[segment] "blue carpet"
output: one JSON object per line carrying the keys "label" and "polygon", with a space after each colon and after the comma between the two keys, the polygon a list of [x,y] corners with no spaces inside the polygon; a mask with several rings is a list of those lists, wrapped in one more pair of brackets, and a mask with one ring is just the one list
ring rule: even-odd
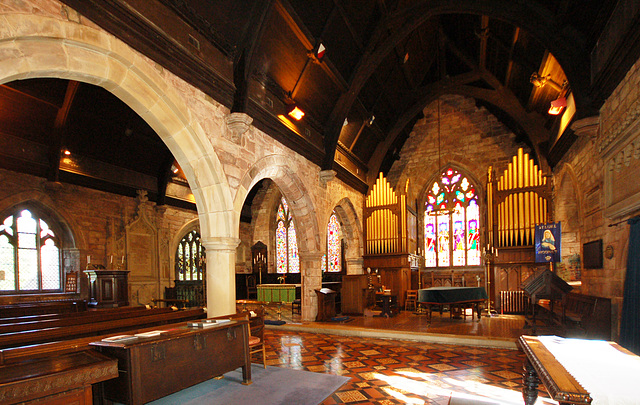
{"label": "blue carpet", "polygon": [[303,371],[269,366],[265,369],[260,365],[252,365],[252,384],[247,386],[241,384],[242,380],[242,372],[241,368],[225,374],[223,379],[218,380],[212,379],[149,403],[153,405],[202,405],[209,404],[240,405],[244,404],[251,405],[315,405],[319,404],[349,380],[349,377]]}

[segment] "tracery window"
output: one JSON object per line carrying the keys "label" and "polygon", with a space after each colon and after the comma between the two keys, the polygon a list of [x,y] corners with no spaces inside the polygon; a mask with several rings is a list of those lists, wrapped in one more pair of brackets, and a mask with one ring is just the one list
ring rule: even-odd
{"label": "tracery window", "polygon": [[447,168],[432,185],[427,195],[425,204],[424,223],[424,233],[425,243],[424,254],[426,267],[456,267],[480,265],[480,256],[479,211],[477,190],[467,177],[454,168]]}
{"label": "tracery window", "polygon": [[4,219],[0,226],[0,292],[46,292],[61,291],[62,252],[59,238],[46,221],[40,218],[38,214],[28,209],[21,209]]}
{"label": "tracery window", "polygon": [[176,258],[175,262],[176,272],[176,280],[183,281],[203,281],[203,270],[205,266],[205,248],[201,245],[200,236],[197,230],[193,230],[184,236],[178,245],[176,252]]}
{"label": "tracery window", "polygon": [[342,271],[342,249],[340,233],[340,224],[338,220],[337,215],[333,212],[328,222],[327,229],[327,254],[323,255],[322,272],[333,272],[337,273]]}
{"label": "tracery window", "polygon": [[290,273],[300,273],[300,268],[295,224],[285,198],[281,198],[277,213],[276,220],[276,271],[283,274]]}

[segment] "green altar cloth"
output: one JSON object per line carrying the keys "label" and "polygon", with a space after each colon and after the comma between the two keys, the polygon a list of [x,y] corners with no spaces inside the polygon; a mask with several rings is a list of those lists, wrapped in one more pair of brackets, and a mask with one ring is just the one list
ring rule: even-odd
{"label": "green altar cloth", "polygon": [[265,302],[284,302],[289,303],[295,300],[296,296],[296,284],[257,284],[257,300]]}
{"label": "green altar cloth", "polygon": [[418,302],[422,302],[439,303],[444,304],[487,299],[488,297],[486,291],[483,287],[433,287],[426,289],[420,289],[418,292]]}

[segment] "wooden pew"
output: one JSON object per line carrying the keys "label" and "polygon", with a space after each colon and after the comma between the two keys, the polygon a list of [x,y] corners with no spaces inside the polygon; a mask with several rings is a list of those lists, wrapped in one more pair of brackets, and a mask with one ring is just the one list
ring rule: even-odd
{"label": "wooden pew", "polygon": [[155,326],[204,318],[206,314],[202,308],[157,313],[131,318],[118,319],[77,325],[47,328],[8,333],[0,335],[0,348],[6,348],[45,343],[53,341],[70,339],[116,333],[133,329]]}
{"label": "wooden pew", "polygon": [[536,304],[541,308],[548,313],[560,329],[560,333],[566,337],[586,338],[595,339],[611,340],[611,300],[608,298],[600,297],[577,293],[569,292],[564,297],[562,301],[556,301],[553,306],[543,301]]}
{"label": "wooden pew", "polygon": [[48,317],[44,319],[31,319],[31,317],[25,317],[23,322],[0,323],[0,335],[8,333],[48,328],[77,325],[94,322],[136,317],[158,313],[172,312],[170,308],[163,308],[147,309],[141,305],[136,307],[122,307],[68,314],[62,314],[66,316]]}
{"label": "wooden pew", "polygon": [[78,299],[61,299],[59,300],[38,301],[30,302],[22,302],[0,305],[0,317],[15,317],[33,315],[52,313],[71,312],[79,312],[87,310],[87,304],[86,300]]}

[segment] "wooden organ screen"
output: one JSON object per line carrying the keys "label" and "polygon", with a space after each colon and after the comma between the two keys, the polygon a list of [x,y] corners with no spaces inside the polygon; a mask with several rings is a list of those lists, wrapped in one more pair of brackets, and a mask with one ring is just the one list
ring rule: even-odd
{"label": "wooden organ screen", "polygon": [[417,248],[417,235],[412,234],[417,232],[417,218],[415,213],[408,209],[406,198],[406,190],[408,183],[405,188],[405,193],[397,194],[381,173],[380,174],[365,201],[364,215],[365,255],[379,255],[403,253],[410,253],[410,250]]}
{"label": "wooden organ screen", "polygon": [[551,196],[550,184],[543,173],[529,156],[521,147],[518,153],[500,178],[496,181],[490,167],[487,191],[487,199],[490,205],[488,211],[488,239],[496,248],[533,246],[535,228],[536,224],[544,224],[551,220],[549,200]]}

